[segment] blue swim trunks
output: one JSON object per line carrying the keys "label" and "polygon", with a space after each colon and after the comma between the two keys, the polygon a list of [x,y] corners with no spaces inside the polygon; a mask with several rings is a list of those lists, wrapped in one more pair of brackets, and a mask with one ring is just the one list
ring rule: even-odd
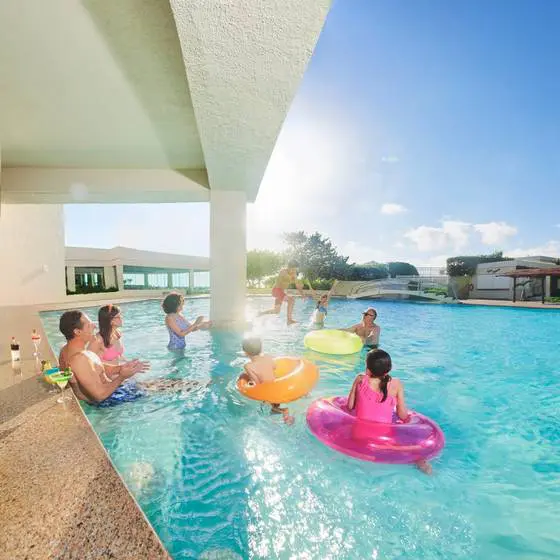
{"label": "blue swim trunks", "polygon": [[97,407],[109,407],[124,403],[133,401],[141,397],[146,396],[146,392],[137,386],[136,382],[132,381],[127,381],[117,388],[114,393],[104,400],[96,404]]}

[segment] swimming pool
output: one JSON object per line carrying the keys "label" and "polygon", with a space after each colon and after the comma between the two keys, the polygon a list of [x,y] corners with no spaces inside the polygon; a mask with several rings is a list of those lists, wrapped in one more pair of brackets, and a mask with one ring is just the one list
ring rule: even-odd
{"label": "swimming pool", "polygon": [[[273,315],[257,320],[268,353],[310,356],[317,361],[322,376],[311,396],[291,405],[297,423],[288,427],[257,403],[243,399],[236,391],[234,381],[244,361],[240,348],[241,334],[198,332],[189,337],[186,355],[179,359],[166,351],[167,337],[159,301],[123,304],[126,356],[150,359],[153,369],[143,377],[177,376],[213,381],[207,388],[182,395],[158,395],[107,409],[84,406],[91,423],[158,534],[174,558],[386,559],[405,558],[525,559],[558,558],[560,506],[560,344],[560,313],[534,310],[375,302],[382,328],[381,346],[392,354],[395,375],[405,382],[408,406],[433,418],[443,428],[447,444],[441,457],[434,461],[434,477],[428,477],[411,467],[360,462],[330,450],[313,438],[305,425],[305,409],[318,396],[347,394],[355,374],[362,370],[363,355],[342,357],[313,355],[302,346],[313,304],[297,301],[295,318],[306,322],[290,327]],[[332,301],[326,326],[344,326],[357,322],[368,301]],[[56,351],[63,342],[57,330],[60,311],[41,315],[51,344]],[[208,313],[209,300],[188,300],[185,311],[187,317]],[[256,298],[247,302],[250,317],[271,304],[270,299]],[[216,556],[226,550],[239,556]]]}

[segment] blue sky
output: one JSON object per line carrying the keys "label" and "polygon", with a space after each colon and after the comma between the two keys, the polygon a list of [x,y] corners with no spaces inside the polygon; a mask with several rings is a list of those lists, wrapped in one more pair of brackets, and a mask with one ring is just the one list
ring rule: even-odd
{"label": "blue sky", "polygon": [[[329,236],[353,262],[407,260],[419,265],[443,263],[448,255],[503,250],[509,255],[542,254],[560,256],[560,62],[559,3],[541,0],[471,0],[462,3],[445,0],[335,0],[316,50],[281,133],[255,204],[248,209],[248,248],[279,248],[282,231],[317,230]],[[177,204],[173,205],[71,205],[66,207],[66,236],[68,245],[108,247],[116,245],[208,256],[209,209],[207,204]],[[176,235],[180,224],[185,234]]]}

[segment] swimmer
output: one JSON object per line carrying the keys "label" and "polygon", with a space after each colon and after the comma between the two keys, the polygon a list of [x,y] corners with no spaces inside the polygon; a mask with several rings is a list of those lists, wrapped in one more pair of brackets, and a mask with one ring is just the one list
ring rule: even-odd
{"label": "swimmer", "polygon": [[319,328],[323,328],[328,311],[328,306],[334,289],[338,282],[339,281],[335,280],[329,291],[325,294],[319,295],[317,293],[312,287],[310,283],[308,282],[309,287],[312,293],[312,297],[316,300],[316,308],[313,313],[311,319],[312,324]]}
{"label": "swimmer", "polygon": [[[275,379],[275,372],[276,366],[273,359],[270,355],[262,353],[262,342],[260,338],[253,336],[247,337],[243,340],[242,347],[246,355],[250,360],[244,367],[244,372],[239,379],[245,379],[247,382],[255,385],[263,383],[273,382]],[[290,417],[288,408],[280,408],[279,403],[271,403],[271,413],[282,414],[284,418],[284,423],[291,424],[295,421],[291,415]]]}
{"label": "swimmer", "polygon": [[375,322],[377,317],[377,313],[375,309],[370,307],[362,313],[362,320],[361,322],[343,330],[356,334],[361,338],[364,345],[373,349],[378,347],[381,328]]}
{"label": "swimmer", "polygon": [[169,333],[169,338],[168,349],[173,350],[182,350],[186,347],[185,336],[198,330],[208,330],[212,325],[211,321],[205,320],[203,316],[197,317],[193,323],[189,323],[182,313],[185,299],[183,295],[179,293],[174,292],[167,295],[162,304],[162,308],[166,314],[165,323]]}
{"label": "swimmer", "polygon": [[122,342],[122,336],[119,329],[122,327],[122,316],[120,308],[116,305],[110,304],[100,308],[98,314],[98,325],[99,331],[93,342],[89,344],[88,349],[100,356],[102,362],[117,365],[121,359],[124,353],[124,346]]}
{"label": "swimmer", "polygon": [[98,355],[86,348],[95,339],[95,325],[86,314],[78,310],[72,310],[62,314],[59,325],[61,333],[65,336],[67,343],[61,350],[59,358],[59,368],[64,369],[70,367],[74,375],[70,380],[70,384],[77,398],[98,406],[110,406],[114,404],[135,400],[150,393],[168,390],[189,390],[196,386],[201,386],[198,382],[189,380],[163,379],[141,382],[135,382],[129,379],[140,373],[147,371],[151,365],[147,362],[138,360],[126,361],[118,365],[104,364]]}
{"label": "swimmer", "polygon": [[[389,354],[381,349],[375,349],[368,352],[366,359],[366,369],[364,374],[358,375],[355,379],[348,397],[347,406],[349,410],[355,410],[357,419],[374,422],[391,424],[393,420],[393,414],[395,410],[400,420],[404,422],[408,422],[409,414],[405,403],[403,383],[398,379],[391,377],[392,362]],[[427,461],[423,460],[415,464],[421,471],[431,475],[432,467]]]}
{"label": "swimmer", "polygon": [[275,298],[274,307],[268,310],[259,313],[259,316],[270,314],[279,314],[284,301],[287,301],[287,326],[298,322],[293,319],[293,310],[295,302],[295,297],[286,293],[286,291],[291,283],[295,283],[297,289],[302,298],[305,298],[302,288],[302,284],[297,279],[297,263],[291,260],[286,267],[281,269],[274,286],[272,289],[272,296]]}

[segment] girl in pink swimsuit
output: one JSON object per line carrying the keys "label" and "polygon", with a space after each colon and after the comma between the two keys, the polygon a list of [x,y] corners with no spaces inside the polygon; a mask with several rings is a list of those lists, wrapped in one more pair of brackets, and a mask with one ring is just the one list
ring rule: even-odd
{"label": "girl in pink swimsuit", "polygon": [[[406,422],[409,416],[404,397],[404,389],[400,380],[392,378],[389,374],[392,368],[392,362],[389,354],[381,349],[375,349],[368,352],[366,359],[366,372],[357,376],[355,379],[347,401],[348,410],[354,410],[357,418],[363,421],[389,424],[393,423],[395,413],[402,422]],[[431,474],[431,466],[425,461],[420,461],[417,465],[419,469],[428,474]],[[356,426],[359,432],[365,436],[367,431],[367,424],[359,423]],[[358,438],[361,434],[355,434]]]}
{"label": "girl in pink swimsuit", "polygon": [[90,343],[88,349],[98,354],[103,362],[108,363],[117,363],[124,353],[124,346],[121,340],[121,334],[118,329],[122,326],[122,319],[120,307],[110,304],[100,308],[98,314],[99,331],[94,342]]}

